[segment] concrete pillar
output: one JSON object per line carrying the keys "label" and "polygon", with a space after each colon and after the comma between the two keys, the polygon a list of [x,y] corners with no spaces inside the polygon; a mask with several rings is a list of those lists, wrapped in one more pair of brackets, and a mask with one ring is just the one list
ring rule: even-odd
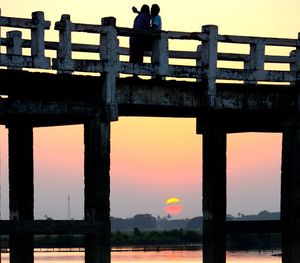
{"label": "concrete pillar", "polygon": [[[16,122],[8,127],[9,131],[9,200],[10,220],[34,220],[33,205],[34,200],[33,185],[33,135],[32,126],[24,122],[14,121]],[[10,253],[10,263],[33,263],[34,259],[33,252],[33,236],[26,234],[14,234],[9,237]]]}
{"label": "concrete pillar", "polygon": [[84,128],[85,157],[84,162],[85,184],[85,220],[92,222],[97,221],[103,225],[102,231],[86,235],[85,256],[86,263],[110,263],[110,235],[111,231],[110,220],[110,122],[102,122],[98,116],[86,122]]}
{"label": "concrete pillar", "polygon": [[203,220],[203,263],[226,263],[226,235],[225,231],[226,211],[226,133],[218,128],[213,127],[211,124],[206,124],[203,133]]}
{"label": "concrete pillar", "polygon": [[[296,118],[289,120],[290,125],[287,125],[283,132],[282,153],[281,182],[281,211],[282,233],[282,263],[295,263],[300,261],[300,175],[300,130],[299,125],[300,121],[298,115]],[[300,86],[300,48],[296,46],[296,50],[292,53],[295,58],[295,62],[292,69],[296,72],[296,89],[299,90]],[[300,94],[298,91],[297,104],[297,110],[300,111]],[[297,44],[299,44],[300,38],[300,32],[298,36]]]}
{"label": "concrete pillar", "polygon": [[300,128],[292,127],[288,127],[283,133],[282,156],[281,192],[281,209],[282,231],[282,263],[296,263],[300,262],[300,175]]}

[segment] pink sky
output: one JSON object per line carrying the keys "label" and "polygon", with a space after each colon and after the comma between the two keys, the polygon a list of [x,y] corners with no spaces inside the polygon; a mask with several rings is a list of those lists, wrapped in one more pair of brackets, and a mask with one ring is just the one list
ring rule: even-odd
{"label": "pink sky", "polygon": [[[169,197],[177,197],[181,199],[184,210],[175,218],[189,218],[201,215],[202,203],[202,136],[196,134],[195,119],[147,118],[124,118],[112,123],[111,144],[111,215],[118,217],[130,217],[138,213],[149,213],[155,216],[165,216],[164,203]],[[58,219],[67,219],[67,196],[71,196],[71,217],[78,219],[83,218],[83,129],[82,125],[34,129],[35,183],[35,218],[42,218],[46,215]],[[228,213],[235,215],[240,212],[246,214],[257,213],[265,209],[271,211],[279,211],[281,140],[281,134],[268,134],[247,133],[228,135],[227,162],[228,186]],[[1,156],[2,218],[7,218],[8,213],[7,164],[7,130],[2,127],[0,132],[1,146]]]}

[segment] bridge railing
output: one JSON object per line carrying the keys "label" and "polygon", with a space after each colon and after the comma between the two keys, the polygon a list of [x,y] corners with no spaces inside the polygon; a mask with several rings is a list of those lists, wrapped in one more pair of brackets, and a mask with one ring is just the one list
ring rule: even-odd
{"label": "bridge railing", "polygon": [[[31,39],[26,41],[27,40],[22,39],[22,32],[16,30],[7,32],[6,38],[1,38],[0,44],[6,47],[6,54],[0,54],[0,66],[5,66],[10,69],[14,69],[16,70],[24,68],[22,67],[30,68],[51,69],[51,65],[50,58],[45,57],[45,48],[44,33],[46,29],[50,29],[50,21],[45,21],[43,12],[32,12],[32,19],[8,17],[0,16],[0,27],[11,27],[25,29],[29,29],[31,32]],[[31,55],[24,55],[22,51],[22,47],[27,47],[31,48]]]}
{"label": "bridge railing", "polygon": [[[232,45],[237,44],[247,44],[250,46],[250,50],[249,54],[241,55],[243,54],[237,54],[233,56],[228,54],[218,54],[218,59],[230,59],[231,56],[233,60],[243,61],[244,65],[244,69],[236,69],[232,68],[228,69],[220,68],[217,69],[217,79],[236,80],[241,80],[254,85],[257,81],[274,82],[294,82],[296,79],[296,70],[295,66],[296,62],[296,57],[294,53],[291,53],[287,55],[266,55],[266,47],[271,46],[297,48],[297,39],[272,38],[260,37],[232,36],[228,35],[218,35],[218,42],[229,43]],[[266,70],[265,67],[266,63],[274,63],[285,64],[289,66],[290,70]]]}
{"label": "bridge railing", "polygon": [[[45,30],[50,29],[50,21],[45,21],[43,12],[34,12],[31,19],[6,17],[0,17],[0,26],[31,29],[31,39],[23,39],[20,31],[13,31],[7,32],[6,38],[1,38],[1,46],[6,46],[6,53],[0,54],[0,65],[12,69],[32,68],[56,70],[60,73],[82,72],[105,73],[115,76],[119,73],[194,79],[208,84],[208,90],[211,95],[215,95],[215,82],[221,80],[242,81],[247,84],[255,84],[259,82],[273,82],[294,83],[300,69],[299,43],[298,39],[256,37],[225,35],[220,35],[216,26],[211,25],[202,27],[202,32],[153,31],[149,33],[153,39],[153,50],[144,54],[151,57],[150,63],[131,63],[127,60],[120,60],[120,56],[129,56],[128,45],[120,46],[119,39],[123,37],[128,38],[133,35],[146,33],[128,28],[116,27],[114,18],[103,18],[101,25],[72,23],[69,15],[63,15],[60,21],[55,23],[55,28],[59,33],[59,42],[45,41],[44,36]],[[90,44],[72,43],[72,32],[90,33],[99,35],[99,44]],[[195,41],[200,43],[194,51],[181,50],[177,51],[169,49],[169,44],[171,40]],[[219,52],[222,42],[234,47],[243,44],[249,46],[249,53],[241,53]],[[282,55],[266,55],[267,46],[289,47],[295,51],[290,54]],[[73,52],[82,52],[100,55],[97,59],[78,59],[73,56]],[[276,63],[288,65],[289,70],[266,70],[266,63]],[[194,61],[192,65],[180,64],[171,64],[172,59],[188,59]],[[45,57],[45,50],[56,50],[56,57]],[[22,48],[31,48],[31,55],[23,55]],[[219,65],[223,61],[229,61],[233,64],[226,68]],[[233,62],[240,62],[244,64],[241,68],[237,67]]]}

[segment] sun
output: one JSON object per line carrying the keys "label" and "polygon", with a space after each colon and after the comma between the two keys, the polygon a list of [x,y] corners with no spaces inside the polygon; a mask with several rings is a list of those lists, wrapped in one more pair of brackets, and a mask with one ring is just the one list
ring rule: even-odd
{"label": "sun", "polygon": [[176,215],[181,213],[183,209],[183,207],[182,203],[180,199],[176,197],[171,197],[165,201],[164,208],[165,212],[170,215]]}

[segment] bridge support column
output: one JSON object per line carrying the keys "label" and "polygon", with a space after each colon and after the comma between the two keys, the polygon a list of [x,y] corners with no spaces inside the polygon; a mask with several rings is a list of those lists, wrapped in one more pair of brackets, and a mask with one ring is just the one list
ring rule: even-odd
{"label": "bridge support column", "polygon": [[226,263],[226,234],[225,230],[226,212],[226,133],[222,130],[210,124],[206,124],[203,130],[203,220],[203,263]]}
{"label": "bridge support column", "polygon": [[282,158],[281,190],[281,210],[282,232],[282,263],[293,263],[300,262],[300,151],[299,153],[300,145],[300,127],[288,127],[283,133]]}
{"label": "bridge support column", "polygon": [[[17,121],[13,124],[9,125],[9,172],[9,200],[10,220],[34,220],[33,208],[34,196],[33,191],[33,135],[32,126],[24,122]],[[10,263],[34,263],[33,246],[33,235],[25,234],[14,234],[9,236],[10,256]]]}
{"label": "bridge support column", "polygon": [[85,220],[92,222],[97,221],[103,225],[102,231],[86,235],[85,254],[85,263],[110,263],[110,236],[111,232],[110,219],[110,122],[105,122],[101,121],[99,116],[97,116],[86,122],[84,128],[84,132],[85,156],[84,160],[85,188]]}

